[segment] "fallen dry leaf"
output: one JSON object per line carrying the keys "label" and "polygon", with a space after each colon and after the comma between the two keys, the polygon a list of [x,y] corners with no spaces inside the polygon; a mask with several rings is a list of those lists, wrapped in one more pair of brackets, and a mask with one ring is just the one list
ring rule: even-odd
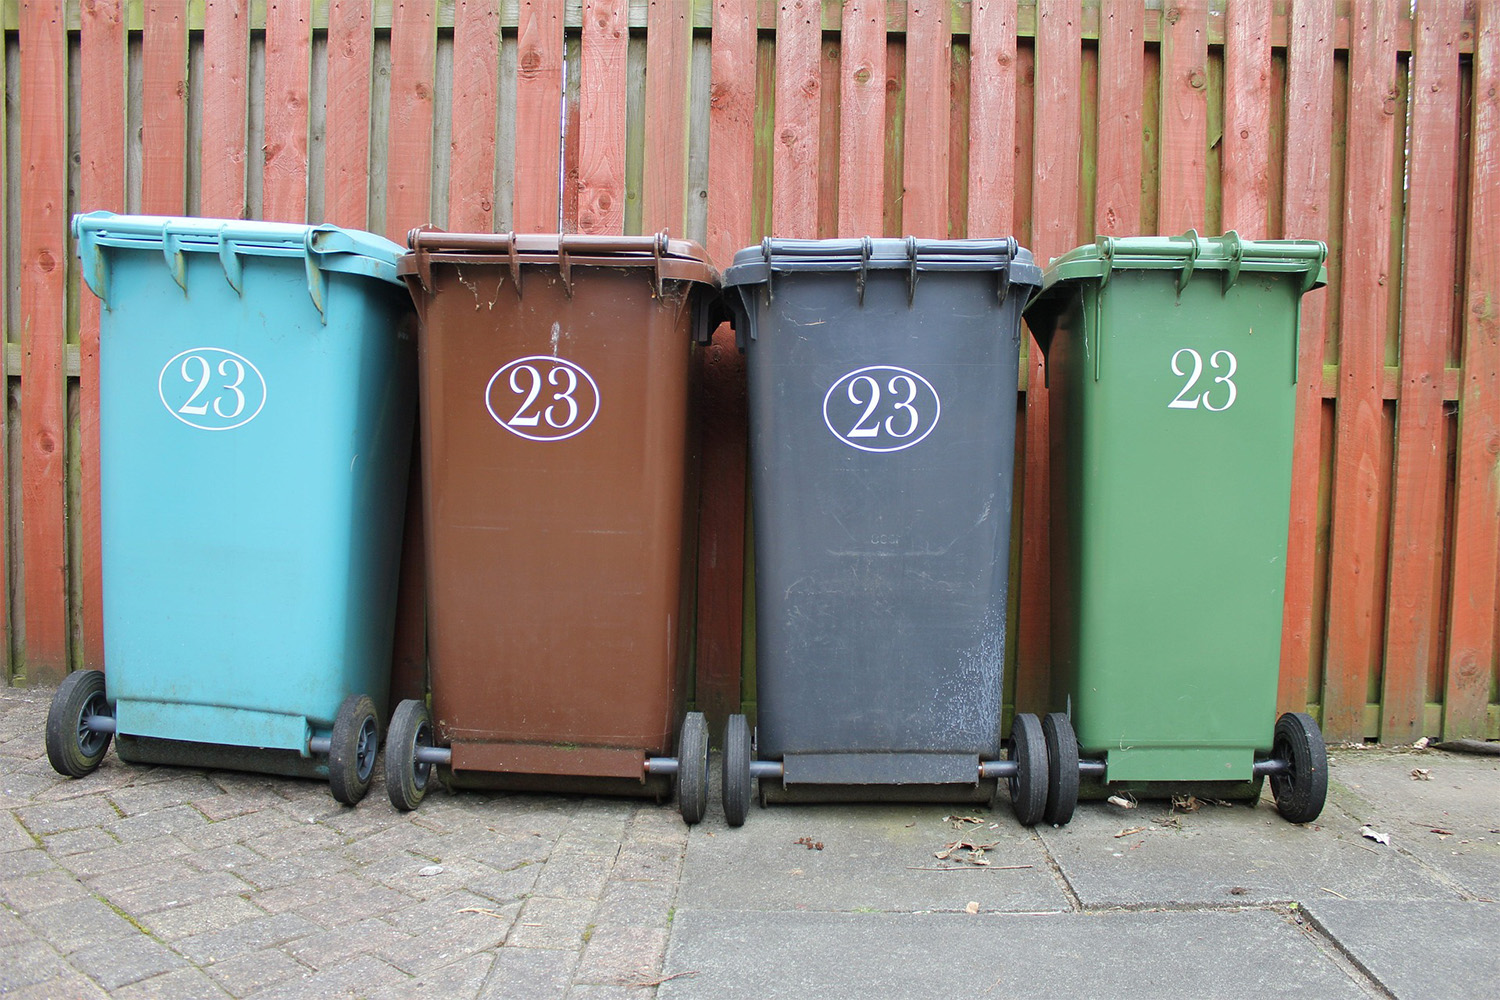
{"label": "fallen dry leaf", "polygon": [[1121,830],[1113,836],[1116,840],[1134,834],[1145,831],[1148,827],[1142,826]]}
{"label": "fallen dry leaf", "polygon": [[1191,795],[1179,795],[1172,798],[1172,808],[1174,812],[1179,812],[1190,813],[1198,811],[1204,803],[1196,797]]}
{"label": "fallen dry leaf", "polygon": [[1427,768],[1413,768],[1410,773],[1413,780],[1431,781],[1431,771]]}
{"label": "fallen dry leaf", "polygon": [[1137,807],[1137,803],[1133,797],[1118,795],[1110,795],[1107,800],[1109,803],[1123,809],[1133,809]]}
{"label": "fallen dry leaf", "polygon": [[797,845],[803,846],[810,850],[822,851],[825,847],[822,841],[814,841],[811,837],[804,836],[793,842]]}
{"label": "fallen dry leaf", "polygon": [[1430,829],[1430,832],[1442,836],[1453,836],[1453,831],[1442,828],[1435,827]]}
{"label": "fallen dry leaf", "polygon": [[965,824],[981,825],[985,822],[982,818],[973,816],[966,816],[950,815],[944,817],[944,821],[952,823],[956,826],[961,826]]}
{"label": "fallen dry leaf", "polygon": [[1367,825],[1361,827],[1359,832],[1362,836],[1385,846],[1389,846],[1391,837],[1387,834],[1376,831]]}

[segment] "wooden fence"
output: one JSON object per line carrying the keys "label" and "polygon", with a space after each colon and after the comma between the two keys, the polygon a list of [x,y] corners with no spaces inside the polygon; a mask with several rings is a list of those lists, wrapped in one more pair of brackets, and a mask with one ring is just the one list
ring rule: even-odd
{"label": "wooden fence", "polygon": [[[6,405],[0,408],[0,464],[5,470],[0,666],[13,681],[54,682],[70,668],[101,665],[96,300],[80,292],[67,231],[70,212],[98,209],[333,222],[392,235],[429,221],[453,229],[684,233],[703,242],[719,263],[765,235],[1015,235],[1042,260],[1101,234],[1208,232],[1326,239],[1331,283],[1305,300],[1298,423],[1280,702],[1317,713],[1331,738],[1408,742],[1423,734],[1500,736],[1496,613],[1500,536],[1500,0],[1277,0],[1126,2],[1063,0],[653,0],[3,0],[3,220]],[[719,716],[739,701],[745,566],[744,368],[723,332],[703,355],[705,428],[698,613],[698,701]],[[1032,350],[1024,415],[1008,704],[1037,707],[1047,673],[1046,402]],[[397,681],[411,683],[421,667],[420,598],[408,586]]]}

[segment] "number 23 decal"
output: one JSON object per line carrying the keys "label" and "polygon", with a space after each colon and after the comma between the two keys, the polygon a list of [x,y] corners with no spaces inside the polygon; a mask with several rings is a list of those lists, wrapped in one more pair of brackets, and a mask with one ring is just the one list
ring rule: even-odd
{"label": "number 23 decal", "polygon": [[588,427],[599,413],[600,399],[598,387],[591,375],[579,365],[557,357],[541,355],[515,359],[495,372],[486,388],[486,405],[492,418],[505,429],[523,438],[539,441],[556,441],[572,437]]}
{"label": "number 23 decal", "polygon": [[850,371],[835,382],[824,395],[823,410],[825,425],[842,442],[858,450],[872,452],[892,452],[906,449],[926,438],[936,425],[941,413],[941,402],[933,385],[917,372],[897,366],[877,365]]}
{"label": "number 23 decal", "polygon": [[219,431],[237,428],[253,420],[264,406],[267,392],[265,380],[257,367],[244,356],[222,348],[200,347],[179,353],[166,362],[158,378],[158,391],[164,405],[175,418],[197,429]]}
{"label": "number 23 decal", "polygon": [[[1173,375],[1188,380],[1167,408],[1197,409],[1201,403],[1204,409],[1215,412],[1230,409],[1237,397],[1237,387],[1233,380],[1237,367],[1237,358],[1228,350],[1215,351],[1208,359],[1209,367],[1215,372],[1220,372],[1209,386],[1195,394],[1189,395],[1204,375],[1204,358],[1193,348],[1181,348],[1172,355],[1170,365]],[[1221,385],[1224,391],[1218,392]]]}

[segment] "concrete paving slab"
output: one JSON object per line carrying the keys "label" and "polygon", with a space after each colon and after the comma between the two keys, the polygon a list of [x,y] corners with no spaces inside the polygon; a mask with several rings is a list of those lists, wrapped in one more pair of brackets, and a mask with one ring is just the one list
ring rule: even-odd
{"label": "concrete paving slab", "polygon": [[872,997],[936,997],[1057,998],[1150,996],[1155,1000],[1199,1000],[1206,996],[1231,996],[1245,1000],[1299,996],[1366,998],[1367,992],[1320,947],[1318,940],[1280,914],[1263,910],[1197,912],[1116,912],[1098,915],[767,913],[678,911],[664,972],[659,1000],[773,1000],[816,996],[821,1000],[868,1000]]}
{"label": "concrete paving slab", "polygon": [[[854,911],[859,910],[901,911],[961,910],[973,899],[985,908],[1026,911],[1067,909],[1070,904],[1053,874],[1040,840],[1016,823],[1007,810],[987,810],[970,805],[786,805],[753,809],[742,829],[728,828],[716,814],[690,832],[678,908]],[[958,839],[993,846],[984,854],[991,866],[982,869],[933,856]],[[952,815],[982,817],[981,825],[945,821]]]}
{"label": "concrete paving slab", "polygon": [[1338,752],[1332,769],[1339,807],[1359,821],[1392,836],[1391,848],[1417,859],[1446,878],[1464,894],[1500,901],[1500,758],[1430,750],[1401,752],[1374,749]]}
{"label": "concrete paving slab", "polygon": [[1084,908],[1213,905],[1303,900],[1335,893],[1351,899],[1459,899],[1459,894],[1448,881],[1412,857],[1371,842],[1358,833],[1361,822],[1331,802],[1315,824],[1295,825],[1282,820],[1267,796],[1256,807],[1204,805],[1193,813],[1173,813],[1167,802],[1147,801],[1128,811],[1103,802],[1081,803],[1069,826],[1038,830]]}
{"label": "concrete paving slab", "polygon": [[1480,902],[1382,902],[1318,900],[1303,907],[1309,918],[1361,969],[1399,1000],[1492,1000],[1500,991],[1500,904]]}

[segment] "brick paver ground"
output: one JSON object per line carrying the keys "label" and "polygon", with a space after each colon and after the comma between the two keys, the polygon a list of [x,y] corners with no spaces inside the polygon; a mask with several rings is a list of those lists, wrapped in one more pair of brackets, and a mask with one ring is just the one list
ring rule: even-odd
{"label": "brick paver ground", "polygon": [[0,992],[21,997],[279,998],[348,996],[600,1000],[654,997],[670,926],[688,831],[672,806],[615,799],[434,792],[414,814],[394,811],[378,783],[357,809],[338,805],[323,783],[241,773],[127,765],[110,753],[97,773],[79,781],[61,778],[47,764],[42,736],[50,690],[0,689]]}

